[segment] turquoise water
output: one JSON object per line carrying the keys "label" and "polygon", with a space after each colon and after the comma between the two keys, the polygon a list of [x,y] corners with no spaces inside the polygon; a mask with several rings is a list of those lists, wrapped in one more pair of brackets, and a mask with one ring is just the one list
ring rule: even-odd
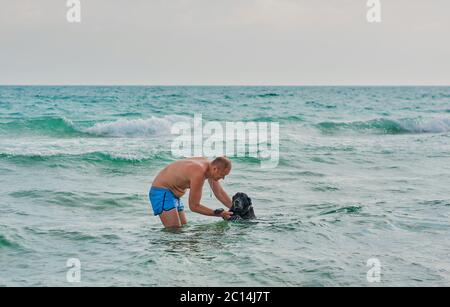
{"label": "turquoise water", "polygon": [[[0,87],[0,286],[72,286],[66,279],[66,259],[77,258],[81,261],[81,283],[75,285],[98,286],[142,285],[149,286],[401,286],[450,286],[450,280],[450,194],[450,87]],[[175,122],[192,118],[195,113],[202,113],[204,121],[275,121],[280,123],[280,158],[278,168],[262,170],[256,158],[235,158],[233,171],[223,184],[230,194],[240,191],[248,193],[253,199],[258,220],[250,223],[229,223],[187,211],[188,226],[176,232],[161,229],[159,218],[153,217],[147,198],[148,189],[154,176],[163,166],[172,161],[170,128]],[[381,283],[368,283],[366,276],[369,258],[377,258],[381,264]],[[206,187],[202,202],[212,208],[220,207]]]}

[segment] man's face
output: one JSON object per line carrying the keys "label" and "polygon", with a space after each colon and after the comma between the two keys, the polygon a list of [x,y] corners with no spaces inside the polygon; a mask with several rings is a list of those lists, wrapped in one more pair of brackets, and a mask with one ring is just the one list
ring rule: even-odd
{"label": "man's face", "polygon": [[230,168],[222,169],[218,167],[214,166],[213,168],[212,177],[213,180],[218,181],[225,178],[230,172],[231,170]]}

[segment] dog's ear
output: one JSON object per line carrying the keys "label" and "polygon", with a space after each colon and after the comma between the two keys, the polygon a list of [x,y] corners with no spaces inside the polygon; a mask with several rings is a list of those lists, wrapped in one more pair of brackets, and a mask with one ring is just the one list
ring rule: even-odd
{"label": "dog's ear", "polygon": [[254,212],[253,206],[251,206],[248,214],[250,220],[251,219],[256,219],[256,216]]}
{"label": "dog's ear", "polygon": [[247,199],[250,206],[252,205],[252,201],[251,198],[247,196]]}

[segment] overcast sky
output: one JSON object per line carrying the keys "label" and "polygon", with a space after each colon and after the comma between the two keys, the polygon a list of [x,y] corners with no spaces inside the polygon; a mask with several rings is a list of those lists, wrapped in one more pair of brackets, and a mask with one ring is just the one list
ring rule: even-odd
{"label": "overcast sky", "polygon": [[81,0],[81,24],[69,24],[66,19],[66,0],[0,0],[0,84],[105,84],[176,85],[396,85],[450,85],[450,0],[382,0],[382,22],[378,24],[367,23],[367,0]]}

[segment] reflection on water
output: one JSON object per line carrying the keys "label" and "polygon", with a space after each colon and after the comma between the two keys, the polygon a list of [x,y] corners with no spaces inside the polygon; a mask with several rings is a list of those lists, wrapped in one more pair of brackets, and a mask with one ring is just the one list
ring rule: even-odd
{"label": "reflection on water", "polygon": [[149,244],[151,251],[156,248],[168,253],[176,254],[181,253],[187,256],[200,256],[208,250],[213,249],[223,249],[227,243],[231,240],[227,235],[227,231],[231,228],[228,222],[223,221],[213,223],[200,225],[186,225],[180,228],[176,228],[168,229],[162,228],[160,232],[161,236],[156,239],[150,239]]}

